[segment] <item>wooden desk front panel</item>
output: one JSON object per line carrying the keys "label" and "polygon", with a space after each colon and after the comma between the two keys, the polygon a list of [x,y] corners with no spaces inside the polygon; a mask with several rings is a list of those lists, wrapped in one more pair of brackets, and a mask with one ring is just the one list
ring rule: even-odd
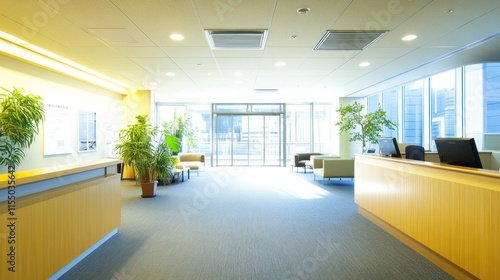
{"label": "wooden desk front panel", "polygon": [[480,279],[500,279],[500,174],[490,174],[450,167],[443,168],[441,164],[423,163],[401,159],[394,159],[366,156],[356,156],[355,201],[359,206],[438,254]]}
{"label": "wooden desk front panel", "polygon": [[1,251],[0,260],[1,266],[0,279],[47,279],[77,257],[120,225],[121,219],[120,184],[120,174],[115,174],[73,184],[20,198],[16,199],[16,272],[7,271],[8,266],[6,253],[9,247],[6,240],[8,235],[7,228],[4,224],[7,219],[7,205],[4,201],[0,206],[0,220],[2,224],[0,228],[0,245]]}

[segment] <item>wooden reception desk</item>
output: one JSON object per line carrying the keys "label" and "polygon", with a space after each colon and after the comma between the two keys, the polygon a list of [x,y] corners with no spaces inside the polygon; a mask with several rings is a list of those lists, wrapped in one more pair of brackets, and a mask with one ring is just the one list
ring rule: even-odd
{"label": "wooden reception desk", "polygon": [[360,213],[459,279],[500,279],[500,172],[478,169],[458,167],[444,164],[385,157],[374,155],[356,155],[355,164],[355,200]]}
{"label": "wooden reception desk", "polygon": [[[0,279],[42,279],[57,278],[103,242],[116,233],[121,221],[120,176],[117,172],[117,166],[120,161],[115,159],[103,159],[94,162],[40,169],[36,170],[15,172],[16,180],[14,193],[10,187],[8,173],[0,176]],[[11,196],[15,193],[15,199]]]}

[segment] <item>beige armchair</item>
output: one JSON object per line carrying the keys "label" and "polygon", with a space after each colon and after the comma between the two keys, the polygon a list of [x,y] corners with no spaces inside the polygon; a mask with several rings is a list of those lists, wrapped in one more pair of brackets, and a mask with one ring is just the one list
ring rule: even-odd
{"label": "beige armchair", "polygon": [[332,158],[330,159],[323,159],[323,164],[321,168],[314,168],[314,180],[316,180],[316,176],[321,176],[323,185],[326,178],[354,178],[354,158]]}
{"label": "beige armchair", "polygon": [[312,169],[318,168],[322,168],[323,166],[323,160],[325,159],[329,159],[340,158],[340,156],[335,154],[325,154],[323,155],[314,155],[310,156],[310,161],[312,165]]}
{"label": "beige armchair", "polygon": [[298,172],[298,167],[303,167],[304,169],[304,173],[306,173],[307,168],[310,167],[310,157],[313,155],[320,155],[323,153],[318,153],[313,152],[309,153],[298,153],[294,155],[294,163],[292,166],[292,170],[294,166]]}
{"label": "beige armchair", "polygon": [[192,170],[196,170],[197,171],[197,175],[199,175],[199,172],[200,168],[205,168],[205,156],[204,154],[196,153],[180,153],[178,156],[179,161],[176,163],[176,167],[189,167],[191,171]]}

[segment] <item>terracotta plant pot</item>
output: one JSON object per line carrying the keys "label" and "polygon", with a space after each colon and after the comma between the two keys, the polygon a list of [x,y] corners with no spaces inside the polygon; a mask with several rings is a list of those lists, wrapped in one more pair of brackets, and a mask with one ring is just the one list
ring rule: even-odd
{"label": "terracotta plant pot", "polygon": [[150,197],[154,197],[156,196],[157,184],[158,183],[156,180],[155,182],[147,183],[141,183],[142,191],[142,195],[140,195],[144,198]]}

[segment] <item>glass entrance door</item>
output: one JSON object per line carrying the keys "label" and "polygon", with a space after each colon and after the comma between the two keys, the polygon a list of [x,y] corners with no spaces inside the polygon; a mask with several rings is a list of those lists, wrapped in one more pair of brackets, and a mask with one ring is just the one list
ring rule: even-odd
{"label": "glass entrance door", "polygon": [[283,159],[282,151],[283,149],[283,137],[282,114],[214,114],[214,144],[215,166],[281,166]]}

